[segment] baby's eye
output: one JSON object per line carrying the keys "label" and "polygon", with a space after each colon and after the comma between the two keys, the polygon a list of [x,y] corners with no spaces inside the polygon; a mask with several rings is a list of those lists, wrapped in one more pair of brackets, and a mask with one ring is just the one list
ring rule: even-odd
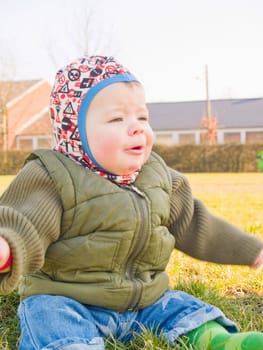
{"label": "baby's eye", "polygon": [[111,118],[109,121],[110,123],[123,121],[124,118],[122,116],[118,116],[118,117]]}
{"label": "baby's eye", "polygon": [[144,121],[148,121],[149,120],[149,116],[147,115],[142,115],[138,117],[138,119]]}

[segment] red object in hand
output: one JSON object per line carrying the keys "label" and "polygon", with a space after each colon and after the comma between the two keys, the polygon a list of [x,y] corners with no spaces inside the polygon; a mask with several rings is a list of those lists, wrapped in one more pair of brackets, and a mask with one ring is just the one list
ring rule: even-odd
{"label": "red object in hand", "polygon": [[260,253],[252,266],[252,267],[257,268],[261,267],[262,265],[263,267],[263,248]]}
{"label": "red object in hand", "polygon": [[11,266],[13,260],[12,255],[13,254],[10,254],[8,259],[2,267],[0,267],[0,272],[5,270],[9,267]]}

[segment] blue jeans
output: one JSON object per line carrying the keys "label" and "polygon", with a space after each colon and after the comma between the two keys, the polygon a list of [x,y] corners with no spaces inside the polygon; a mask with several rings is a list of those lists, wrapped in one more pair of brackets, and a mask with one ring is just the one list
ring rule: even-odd
{"label": "blue jeans", "polygon": [[185,334],[211,320],[215,320],[231,331],[236,331],[235,324],[224,316],[222,312],[217,308],[181,291],[167,291],[162,297],[153,304],[143,309],[135,311],[119,312],[82,304],[74,300],[61,296],[41,295],[29,297],[20,303],[18,313],[20,320],[21,334],[19,348],[21,350],[104,350],[104,339],[113,337],[123,342],[130,340],[134,335],[140,333],[146,328],[154,332],[157,336],[161,333],[172,345],[179,336]]}

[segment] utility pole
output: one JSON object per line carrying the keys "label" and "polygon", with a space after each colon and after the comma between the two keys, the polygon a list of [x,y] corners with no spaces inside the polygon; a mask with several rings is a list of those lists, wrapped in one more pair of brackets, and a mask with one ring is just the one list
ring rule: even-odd
{"label": "utility pole", "polygon": [[216,117],[212,117],[212,110],[210,98],[209,93],[209,86],[208,71],[208,67],[209,66],[205,65],[205,77],[206,97],[206,116],[202,119],[201,123],[201,127],[205,129],[205,133],[203,133],[203,137],[208,140],[208,144],[211,145],[216,143],[217,125],[217,119]]}
{"label": "utility pole", "polygon": [[212,115],[211,110],[211,103],[209,95],[209,86],[208,71],[208,67],[206,63],[205,68],[205,76],[206,92],[206,115],[207,119],[211,119]]}

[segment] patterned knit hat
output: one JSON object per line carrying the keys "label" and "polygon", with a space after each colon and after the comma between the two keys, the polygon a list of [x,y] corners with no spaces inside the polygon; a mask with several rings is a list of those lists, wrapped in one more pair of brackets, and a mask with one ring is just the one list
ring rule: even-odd
{"label": "patterned knit hat", "polygon": [[129,71],[112,57],[98,56],[85,56],[74,61],[58,71],[56,75],[55,81],[50,98],[50,114],[55,140],[54,150],[56,150],[83,166],[88,168],[102,176],[106,177],[112,181],[121,184],[129,184],[135,181],[138,172],[130,175],[110,174],[98,164],[91,152],[87,138],[86,131],[86,121],[87,111],[92,100],[99,91],[113,83],[139,81]]}

